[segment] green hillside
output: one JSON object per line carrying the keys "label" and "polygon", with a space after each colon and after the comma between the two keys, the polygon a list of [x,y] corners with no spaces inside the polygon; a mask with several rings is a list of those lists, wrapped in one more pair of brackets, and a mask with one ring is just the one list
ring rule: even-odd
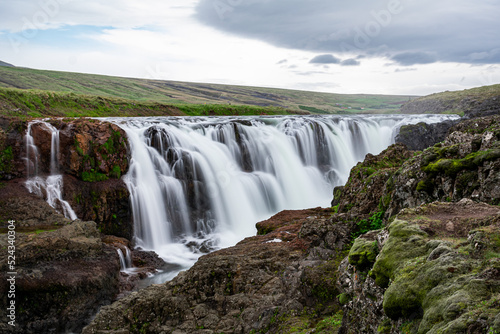
{"label": "green hillside", "polygon": [[317,113],[337,114],[344,113],[386,113],[397,112],[401,105],[414,97],[404,96],[396,96],[357,94],[352,95],[324,93],[304,91],[227,85],[139,79],[75,73],[39,70],[14,67],[0,67],[0,87],[10,88],[29,89],[90,95],[131,100],[147,103],[158,103],[179,106],[197,104],[248,105],[264,107],[276,107],[290,110]]}
{"label": "green hillside", "polygon": [[422,113],[454,113],[464,115],[476,115],[495,114],[500,112],[500,84],[485,86],[458,91],[447,91],[413,99],[402,107],[401,112],[409,114]]}

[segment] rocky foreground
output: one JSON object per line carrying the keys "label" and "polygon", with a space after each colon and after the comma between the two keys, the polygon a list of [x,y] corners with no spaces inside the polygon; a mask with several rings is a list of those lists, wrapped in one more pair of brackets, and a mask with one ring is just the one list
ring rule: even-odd
{"label": "rocky foreground", "polygon": [[[134,292],[111,304],[124,285],[115,248],[127,245],[132,224],[124,200],[128,195],[116,172],[125,173],[127,166],[121,162],[127,144],[119,130],[100,123],[77,121],[64,126],[67,145],[63,153],[71,204],[95,222],[69,221],[56,213],[42,200],[28,193],[16,173],[24,168],[21,160],[5,160],[6,152],[22,158],[22,144],[18,144],[25,123],[1,123],[0,160],[0,201],[2,222],[15,216],[19,223],[18,238],[17,329],[0,323],[0,332],[35,333],[58,333],[81,330],[100,306],[105,305],[82,333],[457,333],[500,333],[500,116],[490,116],[450,125],[440,143],[420,152],[409,151],[404,145],[395,144],[377,156],[370,155],[353,169],[346,185],[335,189],[332,208],[282,212],[257,225],[259,235],[243,240],[235,246],[205,255],[190,269],[169,282]],[[7,252],[0,255],[2,305],[7,305]],[[150,255],[136,255],[137,262],[152,267],[160,264]],[[7,249],[7,234],[0,235],[0,248]]]}

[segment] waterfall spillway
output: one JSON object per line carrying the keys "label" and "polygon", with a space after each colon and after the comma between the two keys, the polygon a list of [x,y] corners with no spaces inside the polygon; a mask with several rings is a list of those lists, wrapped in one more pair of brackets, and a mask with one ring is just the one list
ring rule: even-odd
{"label": "waterfall spillway", "polygon": [[189,266],[205,251],[231,245],[245,237],[255,234],[255,223],[285,209],[298,209],[330,205],[333,187],[345,183],[352,167],[368,153],[377,154],[393,143],[400,125],[420,122],[435,123],[450,116],[376,116],[342,117],[337,116],[225,117],[112,119],[127,132],[131,150],[130,170],[124,179],[130,191],[135,229],[136,244],[146,249],[152,249],[169,262]]}
{"label": "waterfall spillway", "polygon": [[[78,218],[69,203],[62,198],[63,188],[63,177],[59,170],[59,131],[49,123],[42,121],[29,122],[26,138],[26,154],[27,174],[28,178],[25,184],[29,191],[45,198],[47,202],[50,206],[63,213],[65,217],[74,220]],[[42,177],[39,168],[39,150],[34,140],[32,133],[32,126],[35,124],[41,124],[51,135],[50,174]]]}
{"label": "waterfall spillway", "polygon": [[124,252],[121,248],[117,248],[117,252],[119,256],[120,262],[121,271],[129,274],[131,273],[135,273],[135,269],[132,262],[132,258],[130,249],[128,247],[124,246]]}

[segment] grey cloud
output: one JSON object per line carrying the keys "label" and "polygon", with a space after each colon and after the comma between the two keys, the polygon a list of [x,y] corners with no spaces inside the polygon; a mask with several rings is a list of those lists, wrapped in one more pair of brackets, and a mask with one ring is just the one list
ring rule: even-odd
{"label": "grey cloud", "polygon": [[347,59],[342,61],[340,64],[342,66],[359,66],[360,64],[360,62],[358,60],[354,59],[350,58],[352,59]]}
{"label": "grey cloud", "polygon": [[437,58],[434,56],[426,53],[420,52],[406,52],[404,53],[397,54],[391,57],[391,60],[395,61],[398,64],[404,66],[409,66],[419,64],[428,64],[436,62]]}
{"label": "grey cloud", "polygon": [[[445,0],[441,1],[427,0],[379,0],[365,1],[315,0],[200,0],[196,8],[195,16],[199,21],[223,31],[240,36],[261,40],[280,47],[310,51],[354,58],[361,56],[374,57],[387,57],[402,65],[419,64],[423,62],[458,62],[474,64],[500,63],[500,55],[498,37],[500,22],[497,18],[498,14],[498,3],[494,1]],[[418,57],[419,53],[434,56]],[[408,53],[414,53],[413,60]]]}
{"label": "grey cloud", "polygon": [[316,64],[338,64],[342,61],[341,60],[332,55],[328,54],[322,54],[324,55],[319,55],[310,60],[309,63]]}

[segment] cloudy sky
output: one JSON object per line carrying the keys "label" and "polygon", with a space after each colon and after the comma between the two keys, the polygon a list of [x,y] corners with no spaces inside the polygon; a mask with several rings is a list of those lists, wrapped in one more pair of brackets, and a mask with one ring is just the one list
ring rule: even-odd
{"label": "cloudy sky", "polygon": [[500,0],[349,0],[98,0],[2,0],[0,4],[0,60],[26,67],[133,77],[274,87],[342,93],[425,94],[447,90],[457,90],[500,82]]}

